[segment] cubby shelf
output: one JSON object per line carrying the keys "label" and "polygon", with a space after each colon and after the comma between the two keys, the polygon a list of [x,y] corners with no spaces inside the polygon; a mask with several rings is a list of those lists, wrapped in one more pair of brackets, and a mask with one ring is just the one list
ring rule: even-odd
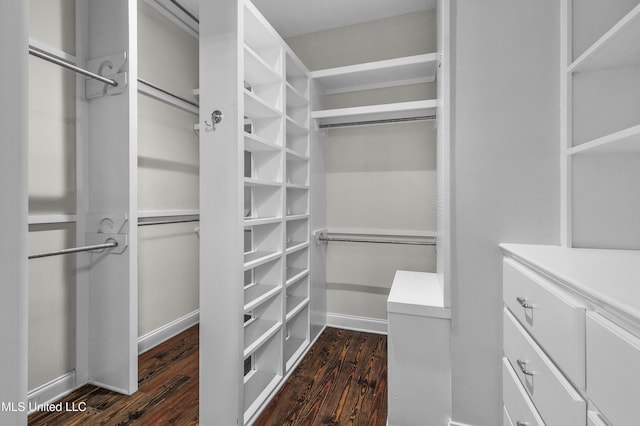
{"label": "cubby shelf", "polygon": [[246,270],[259,266],[272,260],[276,259],[282,255],[282,252],[258,251],[247,253],[244,254],[244,270]]}
{"label": "cubby shelf", "polygon": [[567,151],[569,155],[586,154],[621,153],[640,153],[640,125],[637,125],[579,145],[571,148]]}
{"label": "cubby shelf", "polygon": [[244,181],[245,186],[250,187],[279,187],[283,184],[282,183],[273,181],[268,181],[257,179],[249,178],[245,178]]}
{"label": "cubby shelf", "polygon": [[309,246],[309,242],[307,241],[290,241],[286,243],[286,254],[290,254],[297,251],[305,248]]}
{"label": "cubby shelf", "polygon": [[309,218],[309,215],[307,214],[294,214],[292,215],[287,215],[286,218],[287,221],[291,221],[305,219]]}
{"label": "cubby shelf", "polygon": [[257,318],[244,327],[244,356],[245,358],[249,356],[254,352],[281,328],[282,322]]}
{"label": "cubby shelf", "polygon": [[245,218],[244,222],[244,226],[246,227],[260,225],[271,224],[278,223],[282,221],[282,217],[267,217],[263,218]]}
{"label": "cubby shelf", "polygon": [[277,151],[281,149],[281,146],[268,142],[266,139],[256,135],[248,133],[244,133],[244,146],[245,150],[253,152],[272,151]]}
{"label": "cubby shelf", "polygon": [[305,307],[308,305],[309,299],[308,297],[292,296],[288,296],[286,299],[286,321],[288,321],[297,314]]}
{"label": "cubby shelf", "polygon": [[301,154],[291,149],[287,148],[286,151],[287,157],[287,161],[309,161],[309,157]]}
{"label": "cubby shelf", "polygon": [[273,285],[256,284],[252,284],[245,287],[244,294],[245,305],[244,306],[244,311],[247,312],[259,306],[281,291],[281,287]]}
{"label": "cubby shelf", "polygon": [[414,101],[353,107],[313,111],[312,118],[317,120],[319,125],[328,124],[341,124],[356,121],[368,121],[413,118],[435,115],[437,104],[436,99],[428,100]]}
{"label": "cubby shelf", "polygon": [[296,107],[299,106],[304,106],[308,105],[308,100],[294,87],[288,82],[286,82],[286,87],[287,105]]}
{"label": "cubby shelf", "polygon": [[297,122],[291,118],[287,116],[286,119],[286,130],[287,134],[306,134],[309,132],[308,128],[301,124]]}
{"label": "cubby shelf", "polygon": [[244,91],[245,107],[245,115],[250,118],[254,119],[269,118],[276,118],[281,115],[281,111],[270,105],[264,100],[259,97],[255,94],[245,89]]}
{"label": "cubby shelf", "polygon": [[309,187],[308,185],[304,185],[292,183],[287,183],[286,186],[287,188],[298,189],[306,190],[310,188]]}
{"label": "cubby shelf", "polygon": [[370,89],[428,82],[434,81],[436,75],[438,58],[437,53],[431,53],[353,65],[315,71],[311,73],[311,77],[323,90],[325,94],[329,94]]}
{"label": "cubby shelf", "polygon": [[299,269],[295,275],[292,275],[292,277],[288,279],[287,278],[286,285],[285,285],[287,288],[290,287],[304,278],[309,275],[309,270],[307,269]]}
{"label": "cubby shelf", "polygon": [[569,72],[579,72],[594,71],[615,68],[640,66],[640,15],[640,4],[632,10],[571,64],[568,69]]}
{"label": "cubby shelf", "polygon": [[254,85],[276,83],[281,81],[281,77],[276,70],[272,68],[249,46],[245,45],[245,80]]}

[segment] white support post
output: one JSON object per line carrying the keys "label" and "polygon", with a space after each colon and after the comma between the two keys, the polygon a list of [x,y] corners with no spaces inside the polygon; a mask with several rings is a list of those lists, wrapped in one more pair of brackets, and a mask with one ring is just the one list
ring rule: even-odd
{"label": "white support post", "polygon": [[0,263],[1,276],[0,289],[0,417],[0,425],[23,425],[27,423],[27,373],[27,284],[27,259],[28,205],[27,171],[28,87],[28,2],[2,1],[0,5],[0,54],[4,60],[0,81],[0,177]]}
{"label": "white support post", "polygon": [[103,74],[127,73],[127,82],[118,87],[118,93],[111,94],[108,87],[104,88],[105,95],[87,101],[89,126],[86,177],[88,188],[86,235],[98,232],[127,234],[128,246],[122,254],[93,255],[90,261],[87,317],[88,327],[86,338],[88,346],[88,379],[90,383],[129,395],[137,390],[137,349],[138,299],[137,274],[137,2],[133,0],[86,0],[88,5],[88,26],[87,67],[96,73],[102,69]]}
{"label": "white support post", "polygon": [[244,157],[240,137],[245,120],[240,114],[243,99],[239,90],[242,85],[239,63],[240,55],[239,25],[243,2],[238,0],[200,2],[200,129],[206,129],[205,121],[211,123],[213,110],[221,110],[225,118],[211,131],[200,130],[200,385],[200,400],[199,423],[205,425],[239,425],[244,423],[242,376],[243,350],[242,312],[239,308],[243,302],[243,231],[243,184],[241,180]]}

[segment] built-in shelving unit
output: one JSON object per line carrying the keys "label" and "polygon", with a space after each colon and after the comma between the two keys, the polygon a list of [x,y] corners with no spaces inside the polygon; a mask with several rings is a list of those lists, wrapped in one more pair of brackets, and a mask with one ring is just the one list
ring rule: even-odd
{"label": "built-in shelving unit", "polygon": [[[210,66],[223,68],[228,75],[235,60],[237,72],[237,87],[229,86],[230,77],[225,80],[210,79],[208,89],[201,84],[201,94],[209,89],[211,97],[201,96],[201,108],[210,108],[202,101],[215,98],[215,109],[223,110],[224,119],[200,135],[212,141],[201,143],[201,157],[210,159],[201,167],[203,182],[225,180],[224,185],[215,185],[201,196],[201,233],[214,232],[217,240],[232,241],[242,238],[243,256],[227,247],[209,255],[206,248],[201,251],[203,264],[218,288],[207,298],[208,287],[201,288],[201,306],[203,330],[207,328],[207,308],[229,324],[213,324],[217,336],[227,336],[226,361],[218,364],[231,371],[216,371],[217,377],[210,382],[213,387],[216,380],[237,381],[240,394],[210,413],[214,418],[200,420],[209,423],[237,424],[236,417],[229,413],[229,405],[236,405],[241,423],[249,424],[310,344],[309,279],[301,277],[309,274],[310,220],[309,212],[310,172],[309,140],[310,102],[309,72],[252,4],[241,0],[237,9],[229,3],[229,16],[237,15],[239,21],[234,24],[221,16],[214,31],[226,25],[236,25],[238,43],[223,43],[214,51],[200,56],[217,58]],[[231,390],[219,388],[213,392],[216,405]],[[210,219],[222,211],[229,212],[227,223]],[[221,45],[228,47],[229,60],[219,59],[225,50]],[[217,299],[222,291],[231,296],[224,301]],[[208,274],[203,273],[200,280],[206,282]],[[210,123],[211,111],[204,121]],[[230,417],[219,418],[222,411]],[[294,270],[296,276],[292,278],[288,272]],[[216,16],[222,11],[217,7]]]}
{"label": "built-in shelving unit", "polygon": [[[570,247],[626,249],[640,249],[640,201],[637,196],[637,185],[640,180],[640,83],[640,8],[639,2],[617,1],[607,3],[572,1],[564,2],[564,54],[562,90],[564,112],[562,121],[563,207],[563,243]],[[591,23],[590,16],[602,17],[596,25]]]}

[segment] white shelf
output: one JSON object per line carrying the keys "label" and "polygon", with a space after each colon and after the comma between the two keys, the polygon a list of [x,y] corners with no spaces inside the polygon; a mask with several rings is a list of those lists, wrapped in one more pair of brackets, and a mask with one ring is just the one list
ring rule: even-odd
{"label": "white shelf", "polygon": [[282,184],[281,182],[269,181],[262,180],[258,179],[249,178],[245,178],[244,181],[244,185],[247,187],[268,187],[279,188]]}
{"label": "white shelf", "polygon": [[309,162],[309,157],[301,154],[291,149],[287,148],[286,151],[287,157],[287,161],[301,161],[301,162],[305,161]]}
{"label": "white shelf", "polygon": [[281,112],[277,109],[270,105],[260,98],[253,93],[245,89],[244,91],[245,107],[245,114],[248,118],[252,119],[271,118],[276,118],[280,116]]}
{"label": "white shelf", "polygon": [[304,185],[291,183],[287,183],[286,186],[287,188],[291,189],[295,189],[308,190],[309,188],[309,186],[308,185]]}
{"label": "white shelf", "polygon": [[272,224],[280,223],[283,219],[280,217],[263,217],[265,218],[257,217],[248,217],[244,219],[244,225],[245,227],[261,225]]}
{"label": "white shelf", "polygon": [[568,72],[580,72],[601,70],[615,68],[640,66],[640,5],[638,5],[615,25],[579,57],[568,67]]}
{"label": "white shelf", "polygon": [[280,252],[258,251],[253,252],[244,254],[244,271],[256,267],[276,259],[283,254]]}
{"label": "white shelf", "polygon": [[293,215],[287,215],[286,218],[287,221],[292,221],[296,220],[307,219],[309,218],[309,214],[299,214],[295,215],[295,214]]}
{"label": "white shelf", "polygon": [[285,285],[287,288],[292,286],[293,285],[298,282],[309,274],[309,269],[298,269],[296,274],[286,281],[286,285]]}
{"label": "white shelf", "polygon": [[257,284],[253,284],[246,287],[244,291],[244,298],[245,302],[244,309],[245,313],[259,306],[263,303],[267,301],[272,297],[280,292],[281,287],[273,285]]}
{"label": "white shelf", "polygon": [[254,85],[277,83],[281,81],[281,76],[272,68],[249,46],[245,45],[245,79],[249,84]]}
{"label": "white shelf", "polygon": [[434,81],[436,76],[438,57],[437,53],[431,53],[392,59],[322,70],[312,72],[311,76],[324,90],[325,94],[328,94],[395,86],[428,82]]}
{"label": "white shelf", "polygon": [[308,133],[308,128],[297,122],[291,118],[287,116],[286,119],[286,133],[289,134],[304,134]]}
{"label": "white shelf", "polygon": [[308,105],[308,100],[294,87],[288,82],[286,82],[286,88],[287,90],[286,95],[287,105],[291,107],[302,107]]}
{"label": "white shelf", "polygon": [[285,353],[286,367],[287,371],[291,369],[294,364],[300,357],[304,352],[308,346],[308,341],[303,338],[290,337],[285,343]]}
{"label": "white shelf", "polygon": [[280,330],[282,323],[277,321],[267,320],[258,318],[247,325],[244,329],[244,358],[248,357],[278,331]]}
{"label": "white shelf", "polygon": [[286,317],[286,321],[289,321],[303,309],[308,305],[309,299],[308,297],[292,296],[288,296],[286,300],[286,310],[287,312]]}
{"label": "white shelf", "polygon": [[245,401],[249,402],[244,414],[244,418],[245,422],[249,420],[266,399],[271,392],[276,388],[282,379],[282,376],[266,371],[257,370],[252,373],[244,382]]}
{"label": "white shelf", "polygon": [[291,241],[287,243],[286,244],[286,254],[290,254],[305,248],[309,246],[309,242],[307,241]]}
{"label": "white shelf", "polygon": [[64,214],[56,215],[48,215],[29,215],[28,222],[29,225],[48,224],[53,224],[72,223],[77,221],[77,215],[73,214],[69,215]]}
{"label": "white shelf", "polygon": [[312,113],[312,118],[317,119],[319,124],[339,124],[348,123],[354,121],[364,122],[369,121],[394,119],[405,118],[413,118],[423,116],[435,115],[436,112],[437,100],[423,100],[421,101],[416,101],[353,107],[314,111]]}
{"label": "white shelf", "polygon": [[614,133],[573,147],[568,150],[569,155],[583,154],[624,153],[640,153],[640,125],[637,125]]}
{"label": "white shelf", "polygon": [[244,148],[246,151],[257,152],[274,151],[278,151],[282,148],[280,146],[267,141],[266,139],[251,133],[244,133]]}

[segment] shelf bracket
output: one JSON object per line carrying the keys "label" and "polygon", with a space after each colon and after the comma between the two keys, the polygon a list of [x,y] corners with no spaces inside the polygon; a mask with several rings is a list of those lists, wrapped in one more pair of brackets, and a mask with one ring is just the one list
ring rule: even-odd
{"label": "shelf bracket", "polygon": [[128,85],[128,81],[126,69],[127,61],[127,51],[116,54],[87,60],[87,67],[90,71],[115,81],[118,86],[114,86],[94,79],[89,79],[85,80],[85,97],[88,99],[93,99],[111,95],[117,95],[123,93]]}
{"label": "shelf bracket", "polygon": [[128,218],[126,214],[87,214],[87,229],[93,229],[97,232],[85,232],[85,241],[87,245],[101,244],[108,240],[113,240],[117,242],[117,246],[109,250],[108,254],[123,254],[128,246],[128,234],[125,226],[128,222]]}

